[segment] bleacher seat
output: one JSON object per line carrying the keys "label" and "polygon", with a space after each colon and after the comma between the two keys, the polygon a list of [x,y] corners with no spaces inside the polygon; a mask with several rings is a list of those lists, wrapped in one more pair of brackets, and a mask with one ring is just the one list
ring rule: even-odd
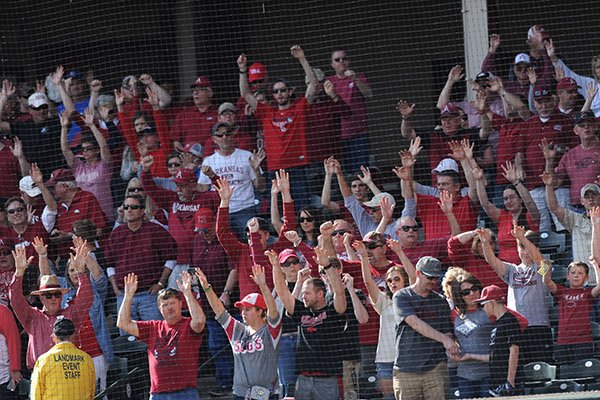
{"label": "bleacher seat", "polygon": [[583,359],[585,360],[580,360],[573,364],[563,365],[559,368],[559,378],[562,380],[570,380],[575,381],[578,383],[592,383],[600,377],[600,360],[596,359]]}
{"label": "bleacher seat", "polygon": [[548,394],[552,393],[573,392],[581,392],[586,389],[586,385],[582,384],[572,381],[554,381],[542,387],[535,387],[530,390],[529,394]]}
{"label": "bleacher seat", "polygon": [[531,362],[533,363],[526,364],[523,368],[524,379],[524,383],[526,387],[542,387],[556,378],[556,366],[547,364],[546,362]]}

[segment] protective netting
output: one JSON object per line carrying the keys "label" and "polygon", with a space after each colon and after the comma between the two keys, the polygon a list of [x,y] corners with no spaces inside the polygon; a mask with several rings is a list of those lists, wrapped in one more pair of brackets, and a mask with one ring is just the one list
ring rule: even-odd
{"label": "protective netting", "polygon": [[[478,397],[488,393],[521,394],[593,390],[600,384],[600,332],[592,242],[600,198],[600,146],[596,134],[600,112],[595,32],[600,5],[590,0],[571,5],[549,1],[375,2],[338,2],[48,1],[5,2],[1,16],[0,75],[4,81],[1,103],[0,196],[5,212],[0,214],[0,303],[10,306],[0,322],[0,399],[26,398],[26,382],[11,390],[22,374],[29,381],[34,363],[51,348],[55,315],[62,314],[75,322],[76,337],[60,332],[60,340],[70,340],[94,358],[96,389],[110,399],[135,398],[176,391],[185,399],[198,389],[201,397],[248,396],[256,399],[297,394],[296,398],[405,398]],[[42,358],[31,380],[40,398],[87,398],[90,360],[63,343]],[[252,294],[261,292],[262,274],[253,264],[265,266],[266,304]],[[81,294],[90,284],[76,274],[85,264],[94,290]],[[269,290],[275,294],[278,313],[260,313],[270,304]],[[178,295],[155,298],[166,287],[184,292]],[[164,319],[167,323],[137,323],[130,321]],[[179,321],[179,303],[190,318]],[[250,328],[233,321],[218,304]],[[71,242],[72,233],[89,243]],[[27,251],[10,255],[16,244]],[[60,306],[57,285],[65,288]],[[191,292],[184,271],[192,273]],[[81,254],[67,262],[76,247]],[[207,275],[194,276],[196,266]]]}

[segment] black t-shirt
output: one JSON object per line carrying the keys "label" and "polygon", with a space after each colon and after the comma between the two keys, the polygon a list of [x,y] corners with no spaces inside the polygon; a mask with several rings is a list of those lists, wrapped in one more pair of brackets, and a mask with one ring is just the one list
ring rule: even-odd
{"label": "black t-shirt", "polygon": [[305,307],[302,301],[296,300],[294,312],[292,319],[298,326],[298,340],[296,352],[296,368],[298,373],[305,372],[314,372],[329,375],[340,375],[342,370],[341,358],[339,356],[339,349],[344,345],[343,336],[346,323],[346,314],[338,314],[332,303],[328,303],[324,308],[314,311]]}
{"label": "black t-shirt", "polygon": [[61,150],[60,140],[61,128],[58,118],[50,118],[41,124],[37,124],[31,120],[21,123],[15,123],[11,124],[11,134],[18,137],[22,141],[24,153],[28,161],[37,163],[43,174],[45,179],[49,179],[52,172],[57,169],[67,167],[66,162]]}
{"label": "black t-shirt", "polygon": [[[491,377],[490,384],[491,388],[495,388],[505,383],[507,378],[510,352],[510,348],[513,344],[519,346],[521,342],[521,330],[517,318],[509,312],[504,312],[506,313],[496,320],[495,326],[491,332],[490,353],[490,360],[489,365]],[[519,362],[515,381],[519,383],[520,377],[521,366]]]}
{"label": "black t-shirt", "polygon": [[435,292],[430,292],[427,297],[423,297],[414,292],[412,288],[408,287],[395,293],[392,300],[396,317],[398,322],[396,330],[396,341],[397,353],[394,368],[403,372],[425,372],[431,370],[440,363],[447,360],[446,352],[443,344],[422,335],[416,331],[404,320],[408,317],[414,315],[428,324],[434,329],[444,334],[453,333],[453,326],[450,316],[450,306],[444,297]]}
{"label": "black t-shirt", "polygon": [[[340,359],[344,361],[360,361],[359,323],[355,315],[353,304],[348,289],[345,290],[347,307],[344,315],[346,319],[343,335],[343,346],[340,346],[339,351]],[[365,308],[368,306],[366,298],[362,291],[354,289]],[[326,299],[328,303],[333,303],[333,293],[329,292],[328,291]]]}

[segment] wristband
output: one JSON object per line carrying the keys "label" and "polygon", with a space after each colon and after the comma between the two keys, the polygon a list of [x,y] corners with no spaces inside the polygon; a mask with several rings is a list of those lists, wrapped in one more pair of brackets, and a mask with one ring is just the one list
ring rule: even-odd
{"label": "wristband", "polygon": [[162,287],[166,286],[161,282],[160,281],[156,284],[158,284],[158,286]]}
{"label": "wristband", "polygon": [[212,286],[209,284],[206,288],[202,287],[202,288],[204,292],[210,292],[208,291],[212,290]]}
{"label": "wristband", "polygon": [[240,74],[246,74],[247,72],[247,70],[243,71],[240,70],[240,72],[239,70]]}
{"label": "wristband", "polygon": [[230,290],[223,290],[223,294],[227,294],[225,295],[230,296],[232,295],[232,291]]}

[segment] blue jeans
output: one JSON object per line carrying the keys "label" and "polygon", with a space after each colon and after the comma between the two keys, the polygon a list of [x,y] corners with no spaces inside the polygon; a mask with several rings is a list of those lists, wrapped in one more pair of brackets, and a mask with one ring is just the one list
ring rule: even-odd
{"label": "blue jeans", "polygon": [[234,213],[230,213],[229,218],[229,223],[231,228],[239,239],[244,243],[247,239],[245,230],[247,222],[258,214],[256,205],[251,207],[244,209],[238,211]]}
{"label": "blue jeans", "polygon": [[463,378],[457,376],[456,378],[461,398],[469,398],[486,397],[490,397],[489,390],[490,388],[488,379],[480,380],[470,380]]}
{"label": "blue jeans", "polygon": [[[157,300],[157,294],[152,294],[148,292],[139,292],[134,295],[131,307],[131,319],[134,320],[146,321],[151,320],[162,320],[163,318],[158,309]],[[117,295],[117,314],[123,301],[123,294]],[[127,333],[121,330],[121,336],[127,335]]]}
{"label": "blue jeans", "polygon": [[230,344],[225,332],[220,323],[212,318],[206,319],[206,327],[208,331],[208,344],[209,350],[212,356],[216,355],[223,347],[227,347],[214,359],[216,380],[216,384],[221,387],[231,388],[233,384],[234,362]]}
{"label": "blue jeans", "polygon": [[348,139],[342,141],[343,156],[342,165],[345,172],[351,174],[360,171],[360,165],[368,166],[370,154],[368,133],[365,134]]}
{"label": "blue jeans", "polygon": [[278,360],[278,371],[280,383],[282,387],[282,392],[284,398],[287,394],[289,385],[295,385],[296,378],[295,367],[295,356],[297,340],[297,334],[292,334],[290,335],[282,336],[280,340],[280,348]]}
{"label": "blue jeans", "polygon": [[150,400],[199,400],[200,398],[198,392],[196,388],[188,388],[179,391],[163,393],[151,394],[150,396]]}

